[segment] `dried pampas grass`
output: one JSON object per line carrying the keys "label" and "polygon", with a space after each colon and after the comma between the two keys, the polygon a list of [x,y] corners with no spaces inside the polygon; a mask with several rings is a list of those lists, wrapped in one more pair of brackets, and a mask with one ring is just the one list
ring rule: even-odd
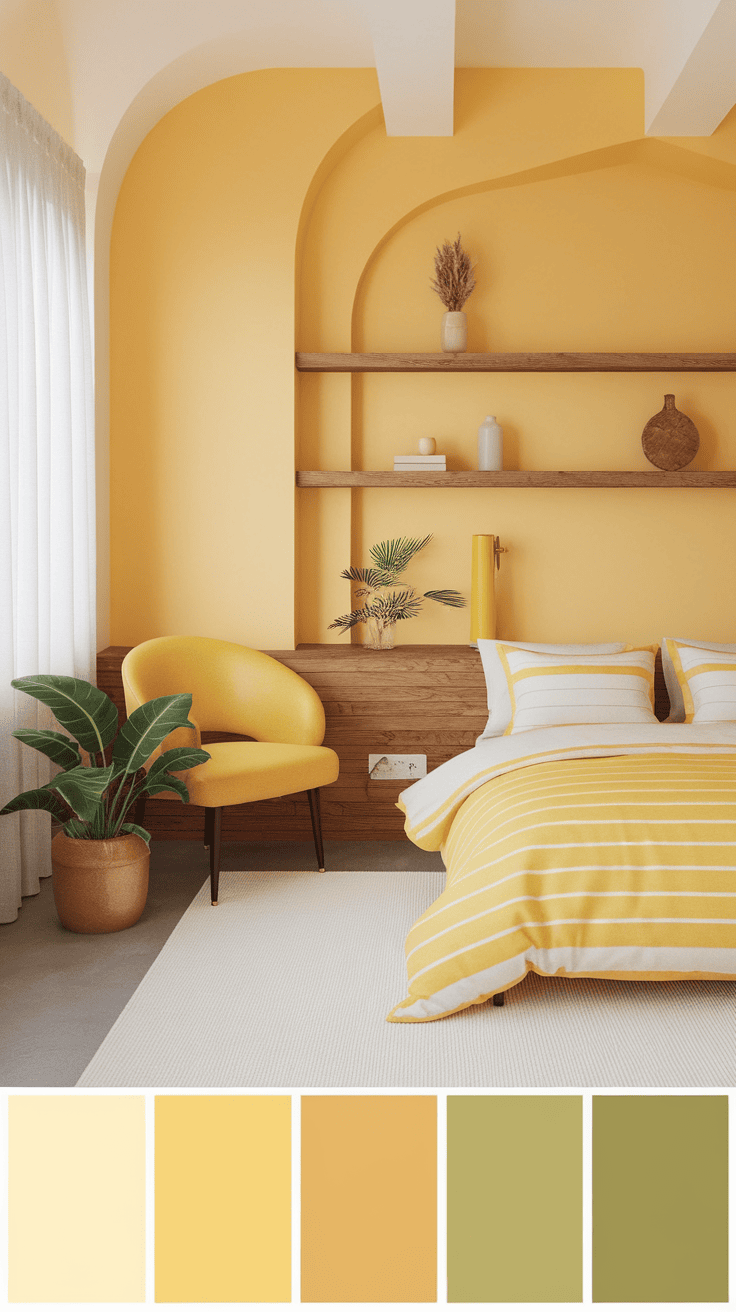
{"label": "dried pampas grass", "polygon": [[435,257],[435,278],[429,285],[436,292],[448,311],[455,312],[460,311],[475,287],[474,267],[468,254],[462,249],[460,233],[454,243],[446,241],[437,249]]}

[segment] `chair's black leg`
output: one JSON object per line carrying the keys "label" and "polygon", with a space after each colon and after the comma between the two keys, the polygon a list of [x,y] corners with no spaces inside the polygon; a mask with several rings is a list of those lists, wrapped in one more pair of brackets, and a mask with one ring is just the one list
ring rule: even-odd
{"label": "chair's black leg", "polygon": [[134,823],[142,827],[144,822],[145,812],[146,798],[145,794],[139,797],[135,804],[134,811]]}
{"label": "chair's black leg", "polygon": [[319,797],[319,789],[315,788],[307,791],[309,801],[312,827],[319,871],[321,873],[325,871],[325,866],[321,826],[320,804]]}
{"label": "chair's black leg", "polygon": [[492,1000],[494,1005],[499,1007],[504,1005],[505,995],[502,991],[502,993],[494,995]]}
{"label": "chair's black leg", "polygon": [[214,907],[218,904],[218,896],[220,865],[221,823],[222,808],[216,808],[206,808],[211,814],[210,871],[211,893],[211,902]]}
{"label": "chair's black leg", "polygon": [[205,808],[204,819],[204,847],[207,848],[211,847],[212,841],[212,832],[214,817],[214,808]]}

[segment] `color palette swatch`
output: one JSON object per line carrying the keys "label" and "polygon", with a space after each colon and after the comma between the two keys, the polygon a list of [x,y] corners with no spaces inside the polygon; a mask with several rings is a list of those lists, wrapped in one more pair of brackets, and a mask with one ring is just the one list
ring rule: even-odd
{"label": "color palette swatch", "polygon": [[301,1295],[302,1302],[435,1302],[437,1295],[436,1252],[437,1218],[437,1099],[433,1096],[326,1096],[302,1097],[301,1159],[302,1252]]}
{"label": "color palette swatch", "polygon": [[155,1100],[155,1296],[157,1302],[286,1302],[291,1300],[291,1100],[289,1096],[157,1096]]}
{"label": "color palette swatch", "polygon": [[582,1300],[583,1251],[582,1182],[582,1097],[543,1096],[449,1096],[447,1100],[447,1250],[448,1302],[577,1302]]}
{"label": "color palette swatch", "polygon": [[728,1098],[715,1096],[648,1096],[594,1096],[593,1103],[593,1302],[728,1302]]}
{"label": "color palette swatch", "polygon": [[715,1094],[503,1094],[484,1092],[464,1094],[21,1094],[8,1096],[8,1302],[60,1304],[414,1304],[705,1303],[729,1301],[728,1096]]}
{"label": "color palette swatch", "polygon": [[8,1296],[10,1302],[142,1302],[145,1297],[145,1098],[133,1096],[27,1096],[9,1098],[8,1183]]}

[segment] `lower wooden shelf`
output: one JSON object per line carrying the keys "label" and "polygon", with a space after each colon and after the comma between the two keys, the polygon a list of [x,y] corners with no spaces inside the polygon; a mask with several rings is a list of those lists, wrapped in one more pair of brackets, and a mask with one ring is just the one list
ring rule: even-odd
{"label": "lower wooden shelf", "polygon": [[736,487],[736,471],[547,471],[507,471],[491,472],[467,470],[440,472],[397,473],[392,471],[311,471],[296,471],[296,486],[302,488],[374,487],[453,488],[723,488]]}

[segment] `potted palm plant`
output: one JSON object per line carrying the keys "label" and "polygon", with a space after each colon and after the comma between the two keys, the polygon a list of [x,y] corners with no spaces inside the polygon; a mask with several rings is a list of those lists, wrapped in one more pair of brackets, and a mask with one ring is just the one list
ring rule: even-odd
{"label": "potted palm plant", "polygon": [[369,553],[374,563],[372,567],[351,567],[342,571],[341,577],[361,585],[354,593],[355,598],[366,598],[362,606],[336,619],[329,627],[346,632],[359,623],[366,623],[368,636],[364,645],[376,649],[393,649],[396,622],[412,618],[420,613],[424,599],[430,599],[451,607],[462,608],[467,603],[459,592],[452,590],[434,590],[419,594],[411,584],[400,582],[400,577],[416,554],[426,546],[433,537],[430,533],[423,539],[402,538],[380,542],[372,547]]}
{"label": "potted palm plant", "polygon": [[[175,747],[160,753],[162,742],[173,730],[190,725],[191,693],[157,698],[137,708],[119,729],[117,708],[105,693],[86,681],[67,676],[40,675],[11,680],[11,684],[49,707],[64,730],[76,737],[50,730],[17,729],[12,736],[45,754],[61,769],[46,786],[19,794],[0,810],[0,816],[22,810],[47,810],[63,827],[51,843],[53,893],[59,917],[66,929],[95,934],[127,928],[139,919],[146,902],[150,853],[148,832],[127,818],[139,798],[164,791],[175,793],[187,803],[188,789],[171,771],[184,771],[210,758],[201,748]],[[152,756],[157,756],[148,772],[143,768]]]}

